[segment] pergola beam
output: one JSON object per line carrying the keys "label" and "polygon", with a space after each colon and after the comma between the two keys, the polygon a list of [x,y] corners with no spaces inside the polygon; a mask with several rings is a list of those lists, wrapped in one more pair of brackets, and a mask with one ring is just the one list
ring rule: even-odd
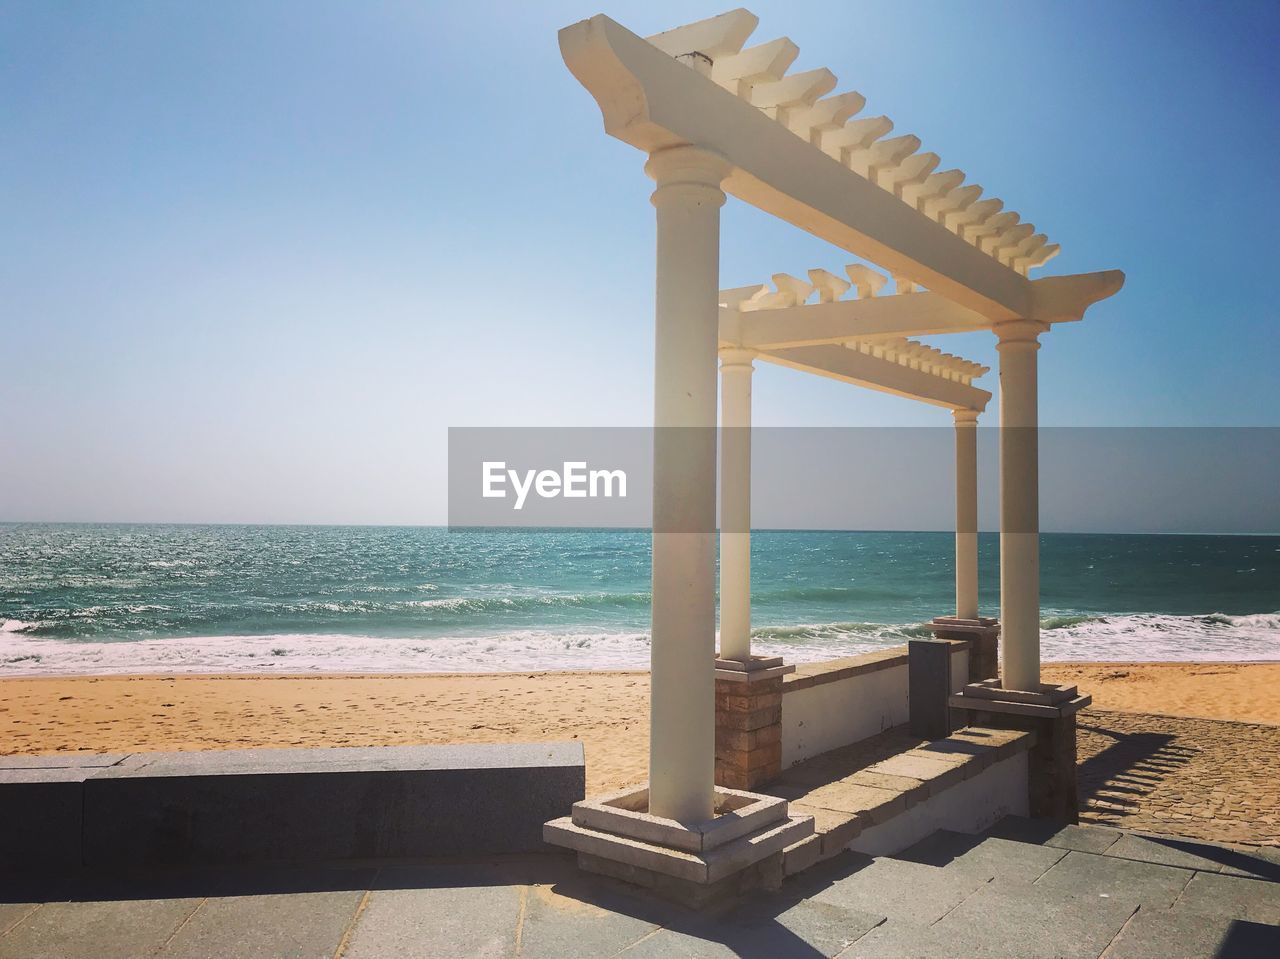
{"label": "pergola beam", "polygon": [[989,392],[954,380],[950,380],[903,365],[899,363],[838,345],[813,345],[759,352],[760,359],[797,370],[816,374],[949,409],[984,410],[991,397]]}
{"label": "pergola beam", "polygon": [[[723,344],[758,350],[778,349],[877,337],[919,336],[990,330],[996,325],[988,318],[935,293],[919,292],[767,308],[740,313],[735,302],[720,310],[720,338]],[[1037,279],[1031,282],[1033,304],[1028,318],[1047,324],[1079,321],[1090,305],[1117,292],[1125,282],[1122,271],[1112,271]]]}
{"label": "pergola beam", "polygon": [[1029,316],[1032,304],[1031,282],[1015,270],[830,155],[746,99],[730,92],[695,69],[601,14],[561,30],[560,45],[567,66],[597,100],[608,133],[648,153],[684,144],[695,144],[729,159],[733,168],[723,185],[725,191],[814,235],[915,282],[997,322]]}
{"label": "pergola beam", "polygon": [[843,342],[850,340],[886,336],[921,336],[989,329],[992,323],[984,317],[936,294],[916,293],[822,303],[745,312],[723,307],[720,312],[720,338],[722,342],[751,349],[765,350]]}

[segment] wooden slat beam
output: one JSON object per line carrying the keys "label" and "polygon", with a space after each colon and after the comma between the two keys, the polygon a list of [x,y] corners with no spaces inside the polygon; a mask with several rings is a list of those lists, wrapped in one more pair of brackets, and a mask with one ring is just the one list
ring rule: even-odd
{"label": "wooden slat beam", "polygon": [[895,362],[862,353],[837,345],[818,345],[760,352],[761,360],[950,409],[984,410],[992,395],[985,390],[907,367]]}
{"label": "wooden slat beam", "polygon": [[888,336],[921,336],[989,329],[991,321],[936,294],[921,292],[745,312],[724,308],[720,312],[720,340],[726,344],[761,350],[844,342],[849,340]]}
{"label": "wooden slat beam", "polygon": [[[812,304],[804,304],[739,313],[734,304],[720,310],[720,338],[723,344],[763,350],[890,336],[926,336],[991,329],[995,324],[984,316],[933,293],[921,292],[908,294],[867,297]],[[1091,304],[1114,294],[1123,286],[1124,274],[1120,271],[1103,271],[1095,273],[1043,278],[1031,281],[1032,301],[1028,318],[1048,324],[1079,321]]]}

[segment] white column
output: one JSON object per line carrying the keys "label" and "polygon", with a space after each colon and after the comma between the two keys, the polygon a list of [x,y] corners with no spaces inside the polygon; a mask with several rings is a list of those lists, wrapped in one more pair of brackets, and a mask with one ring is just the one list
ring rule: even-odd
{"label": "white column", "polygon": [[978,538],[977,431],[978,411],[969,409],[955,409],[953,413],[955,428],[956,488],[956,531],[955,548],[956,616],[962,619],[977,619],[979,615],[978,582]]}
{"label": "white column", "polygon": [[719,187],[730,167],[719,155],[695,147],[681,146],[653,153],[645,169],[658,185],[652,196],[657,226],[656,276],[655,425],[653,477],[654,521],[652,564],[650,814],[687,822],[709,820],[714,812],[714,771],[715,542],[717,373],[720,209],[726,197]]}
{"label": "white column", "polygon": [[750,550],[751,442],[751,384],[755,352],[748,350],[725,348],[720,350],[721,387],[720,538],[720,655],[722,659],[747,660],[751,654],[750,624],[751,584]]}
{"label": "white column", "polygon": [[1009,689],[1035,690],[1040,682],[1037,363],[1038,337],[1048,326],[1031,321],[1021,320],[997,324],[1000,390],[1000,549],[1002,684]]}

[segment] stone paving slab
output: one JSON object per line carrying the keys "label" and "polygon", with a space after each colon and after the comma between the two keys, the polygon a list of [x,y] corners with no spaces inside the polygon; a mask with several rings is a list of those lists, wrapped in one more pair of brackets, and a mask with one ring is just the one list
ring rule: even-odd
{"label": "stone paving slab", "polygon": [[818,868],[815,876],[802,875],[796,889],[811,892],[810,899],[900,921],[926,925],[937,921],[971,893],[991,879],[992,875],[975,869],[960,875],[930,866],[890,859],[872,859],[851,853],[830,862],[841,864],[838,872]]}
{"label": "stone paving slab", "polygon": [[1167,909],[1180,895],[1192,876],[1191,871],[1168,866],[1107,857],[1072,851],[1036,881],[1037,885],[1064,895],[1074,895],[1087,888],[1099,895],[1126,901],[1136,900],[1144,907]]}
{"label": "stone paving slab", "polygon": [[1263,846],[1251,848],[1250,852],[1259,858],[1276,865],[1280,865],[1280,846]]}
{"label": "stone paving slab", "polygon": [[1121,931],[1106,953],[1106,959],[1273,959],[1280,954],[1280,928],[1223,917],[1210,917],[1189,913],[1141,910]]}
{"label": "stone paving slab", "polygon": [[1177,840],[1169,840],[1126,833],[1105,851],[1106,856],[1173,866],[1207,872],[1221,872],[1228,867],[1233,859],[1244,857],[1223,848]]}
{"label": "stone paving slab", "polygon": [[991,947],[1002,946],[1021,959],[1096,959],[1138,909],[1138,901],[1084,894],[1063,896],[1059,891],[1011,881],[981,887],[940,920],[935,927],[941,933],[966,941],[983,940]]}
{"label": "stone paving slab", "polygon": [[[522,886],[513,884],[477,885],[446,885],[450,878],[446,870],[425,870],[415,875],[407,868],[388,883],[383,876],[379,884],[393,887],[371,890],[343,954],[343,959],[457,959],[464,956],[515,957],[515,933],[525,894]],[[467,875],[453,881],[469,881]]]}
{"label": "stone paving slab", "polygon": [[1280,881],[1280,862],[1266,855],[1267,850],[1256,847],[1211,842],[1167,835],[1125,833],[1126,838],[1132,840],[1121,849],[1149,850],[1152,846],[1158,847],[1153,856],[1169,855],[1186,864],[1185,868],[1196,868],[1206,872],[1216,872],[1226,875]]}
{"label": "stone paving slab", "polygon": [[1102,853],[1122,835],[1120,831],[1104,827],[1072,824],[1062,826],[1049,821],[1017,816],[1006,816],[982,834],[1026,843],[1091,853]]}
{"label": "stone paving slab", "polygon": [[639,900],[628,900],[621,896],[602,896],[594,889],[587,899],[561,894],[554,886],[536,885],[526,889],[523,910],[519,924],[519,956],[523,959],[561,959],[566,956],[613,956],[660,929],[662,921],[671,921],[669,911]]}
{"label": "stone paving slab", "polygon": [[949,867],[1012,881],[1033,882],[1067,854],[1067,850],[1028,844],[999,838],[978,836],[944,830],[940,830],[925,839],[890,858],[939,867]]}
{"label": "stone paving slab", "polygon": [[865,812],[846,812],[807,805],[802,803],[792,803],[789,808],[791,814],[801,816],[812,816],[814,820],[815,835],[820,845],[819,857],[824,858],[835,856],[853,840],[870,820]]}
{"label": "stone paving slab", "polygon": [[1019,885],[1015,894],[1009,889],[988,885],[981,887],[932,926],[890,920],[851,946],[840,959],[1096,959],[1136,911],[1137,903],[1056,895],[1029,885]]}
{"label": "stone paving slab", "polygon": [[146,899],[142,900],[83,902],[55,902],[42,905],[0,938],[0,959],[135,959],[154,955],[201,903],[198,899]]}
{"label": "stone paving slab", "polygon": [[800,900],[780,910],[776,906],[760,909],[761,902],[754,903],[755,908],[744,907],[718,921],[693,921],[662,929],[620,953],[620,959],[734,959],[741,957],[815,959],[842,956],[850,945],[883,921],[883,917],[827,903]]}
{"label": "stone paving slab", "polygon": [[1204,873],[1195,873],[1173,907],[1173,911],[1223,915],[1259,922],[1280,925],[1280,883]]}
{"label": "stone paving slab", "polygon": [[223,955],[237,959],[278,959],[282,957],[330,959],[353,919],[365,893],[360,891],[333,891],[325,892],[206,898],[169,942],[156,955],[156,959],[212,959]]}
{"label": "stone paving slab", "polygon": [[952,761],[951,757],[944,759],[937,759],[915,754],[909,751],[885,760],[868,767],[869,772],[902,777],[930,783],[944,789],[962,780],[964,775],[957,763]]}
{"label": "stone paving slab", "polygon": [[35,909],[38,908],[38,903],[13,902],[0,903],[0,936],[2,936],[24,919]]}
{"label": "stone paving slab", "polygon": [[796,800],[797,805],[826,809],[862,817],[870,824],[882,823],[907,810],[905,798],[900,794],[887,790],[842,781],[816,788]]}
{"label": "stone paving slab", "polygon": [[983,935],[972,936],[941,929],[937,926],[922,926],[906,923],[895,923],[891,921],[875,928],[840,955],[839,959],[1040,959],[1037,955],[1027,950],[1025,941],[1012,948],[1006,942]]}

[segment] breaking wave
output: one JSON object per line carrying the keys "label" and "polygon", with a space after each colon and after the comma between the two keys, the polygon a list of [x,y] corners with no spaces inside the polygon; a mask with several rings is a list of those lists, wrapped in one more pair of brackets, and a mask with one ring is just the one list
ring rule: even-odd
{"label": "breaking wave", "polygon": [[[312,633],[164,638],[117,641],[68,640],[34,636],[26,623],[8,619],[0,632],[0,675],[175,673],[311,673],[488,672],[550,670],[618,670],[647,668],[650,642],[648,632],[531,629],[472,636],[399,637]],[[1280,612],[1276,613],[1241,616],[1218,614],[1183,616],[1148,614],[1114,615],[1051,615],[1042,620],[1042,647],[1045,660],[1108,661],[1181,661],[1280,660]],[[753,646],[761,654],[786,656],[790,662],[805,662],[885,649],[931,634],[925,625],[836,622],[756,627]]]}

